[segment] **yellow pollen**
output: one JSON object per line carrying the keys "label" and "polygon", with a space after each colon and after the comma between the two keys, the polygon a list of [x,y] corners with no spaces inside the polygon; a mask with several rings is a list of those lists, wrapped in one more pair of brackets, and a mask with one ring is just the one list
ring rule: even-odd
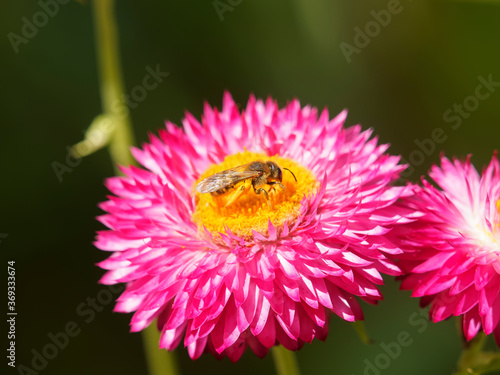
{"label": "yellow pollen", "polygon": [[[297,163],[289,159],[276,156],[268,156],[262,153],[256,153],[245,151],[225,157],[223,163],[211,165],[199,178],[193,186],[196,206],[192,219],[197,226],[200,234],[205,233],[205,227],[215,237],[220,237],[219,233],[225,233],[225,227],[236,235],[249,239],[252,235],[252,230],[267,235],[269,219],[275,227],[280,228],[286,221],[290,227],[300,213],[300,204],[304,196],[308,196],[316,192],[319,185],[311,171]],[[279,185],[264,185],[263,189],[267,191],[271,205],[270,208],[263,192],[257,195],[252,186],[252,178],[238,182],[224,194],[219,196],[214,196],[210,193],[200,193],[195,189],[199,182],[212,175],[238,166],[251,163],[259,160],[264,162],[271,161],[276,162],[282,171],[282,183],[285,187],[284,191]],[[292,174],[284,168],[291,170],[296,177],[297,183]]]}

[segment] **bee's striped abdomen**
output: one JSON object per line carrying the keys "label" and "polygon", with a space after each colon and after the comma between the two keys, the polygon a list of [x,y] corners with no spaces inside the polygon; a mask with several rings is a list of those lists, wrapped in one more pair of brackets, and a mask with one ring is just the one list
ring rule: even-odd
{"label": "bee's striped abdomen", "polygon": [[220,196],[225,194],[234,188],[234,184],[231,184],[213,192],[211,192],[211,195],[215,197]]}

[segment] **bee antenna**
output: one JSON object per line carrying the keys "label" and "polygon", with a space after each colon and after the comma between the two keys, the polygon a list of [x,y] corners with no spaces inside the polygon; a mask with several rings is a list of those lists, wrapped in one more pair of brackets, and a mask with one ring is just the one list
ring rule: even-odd
{"label": "bee antenna", "polygon": [[291,173],[297,183],[297,180],[293,172],[287,168],[282,168],[285,170],[289,171]]}

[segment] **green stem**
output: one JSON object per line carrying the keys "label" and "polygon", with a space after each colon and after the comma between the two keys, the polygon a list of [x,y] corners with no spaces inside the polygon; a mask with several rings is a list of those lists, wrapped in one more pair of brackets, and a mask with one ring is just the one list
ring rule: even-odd
{"label": "green stem", "polygon": [[[110,154],[117,174],[121,174],[116,165],[122,165],[127,166],[135,163],[130,152],[130,147],[135,143],[130,118],[128,111],[118,111],[118,109],[127,108],[124,99],[124,87],[121,70],[117,27],[114,12],[114,0],[94,0],[93,5],[95,24],[95,36],[97,48],[97,55],[100,80],[100,88],[103,114],[113,121],[113,131],[109,145]],[[150,375],[176,375],[177,371],[173,354],[165,350],[159,350],[159,334],[154,323],[143,331],[143,342]]]}
{"label": "green stem", "polygon": [[364,322],[359,320],[352,323],[359,337],[363,342],[365,344],[370,345],[368,344],[373,344],[373,340],[369,337],[364,326]]}
{"label": "green stem", "polygon": [[457,365],[458,370],[455,373],[455,375],[470,375],[476,373],[473,369],[479,366],[484,364],[490,360],[489,356],[485,356],[486,353],[483,353],[482,350],[486,342],[487,337],[483,332],[479,332],[471,341],[467,343],[463,350],[460,358]]}
{"label": "green stem", "polygon": [[277,374],[280,375],[300,375],[300,373],[297,362],[294,352],[288,350],[279,344],[278,346],[274,346],[271,350],[272,352]]}
{"label": "green stem", "polygon": [[159,350],[159,343],[160,335],[154,323],[142,331],[143,346],[145,350],[148,367],[148,373],[152,375],[174,375],[178,373],[175,359],[173,353],[167,351],[163,349]]}
{"label": "green stem", "polygon": [[95,23],[95,34],[97,49],[97,55],[100,78],[100,87],[103,112],[113,118],[114,124],[114,129],[109,146],[111,157],[115,165],[126,165],[135,164],[130,152],[130,147],[135,143],[130,118],[128,111],[119,111],[119,109],[127,108],[124,96],[124,87],[120,62],[117,25],[114,15],[114,0],[94,0],[93,4]]}

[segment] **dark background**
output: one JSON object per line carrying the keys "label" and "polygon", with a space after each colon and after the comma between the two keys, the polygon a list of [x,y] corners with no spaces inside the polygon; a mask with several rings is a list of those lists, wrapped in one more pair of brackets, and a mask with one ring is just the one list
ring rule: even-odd
{"label": "dark background", "polygon": [[[272,96],[282,105],[296,96],[302,103],[322,108],[327,106],[332,116],[344,108],[349,108],[348,125],[360,123],[366,128],[373,127],[383,143],[391,143],[390,151],[408,160],[418,141],[430,137],[435,128],[442,128],[447,139],[421,160],[409,177],[414,182],[438,160],[440,151],[463,158],[472,152],[474,164],[480,171],[499,147],[500,95],[499,87],[455,129],[442,117],[446,111],[475,93],[479,76],[500,82],[500,1],[401,1],[402,9],[348,63],[339,46],[343,42],[354,45],[355,27],[363,29],[374,19],[372,12],[387,9],[389,1],[267,0],[244,0],[220,18],[211,1],[188,1],[118,0],[117,10],[126,93],[141,83],[148,66],[159,66],[170,75],[131,112],[137,142],[146,142],[148,132],[155,132],[168,119],[179,124],[186,109],[199,118],[204,100],[220,108],[224,89],[230,90],[236,101],[244,106],[251,92],[260,97]],[[140,335],[127,332],[130,315],[112,313],[111,301],[88,324],[77,308],[89,298],[95,298],[106,287],[96,284],[103,272],[94,264],[109,255],[92,247],[95,231],[103,228],[94,218],[102,212],[96,206],[108,193],[101,183],[115,172],[106,149],[87,157],[58,181],[52,163],[66,163],[67,147],[81,140],[83,131],[101,110],[96,62],[91,4],[72,2],[60,6],[58,13],[16,52],[6,36],[11,32],[22,35],[23,17],[30,19],[41,9],[36,1],[2,0],[0,8],[2,42],[0,46],[2,199],[0,248],[6,260],[16,260],[17,296],[17,363],[31,367],[32,349],[40,351],[50,341],[47,334],[60,332],[73,320],[81,330],[47,365],[42,374],[144,374],[146,368]],[[303,374],[364,374],[367,359],[372,364],[382,351],[381,344],[395,342],[400,332],[407,331],[412,341],[380,374],[450,374],[461,351],[454,320],[430,325],[414,324],[419,302],[406,292],[399,292],[395,279],[387,277],[382,291],[387,298],[376,307],[363,304],[366,329],[376,344],[364,346],[351,326],[337,317],[331,319],[329,339],[324,343],[317,340],[297,353]],[[274,374],[271,355],[261,361],[248,351],[236,365],[225,359],[219,362],[207,354],[193,363],[182,346],[176,352],[183,374]]]}

